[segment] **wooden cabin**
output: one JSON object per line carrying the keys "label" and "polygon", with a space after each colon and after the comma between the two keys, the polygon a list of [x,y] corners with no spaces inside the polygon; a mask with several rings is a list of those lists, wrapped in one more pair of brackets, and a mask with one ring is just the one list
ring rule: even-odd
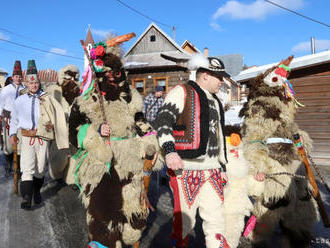
{"label": "wooden cabin", "polygon": [[146,95],[154,90],[157,85],[162,86],[167,93],[172,87],[178,84],[186,82],[189,78],[189,73],[187,69],[174,62],[161,57],[161,54],[165,54],[171,56],[186,58],[188,59],[190,55],[183,50],[178,44],[155,24],[151,23],[131,47],[124,56],[125,66],[128,72],[128,78],[133,86],[143,95]]}
{"label": "wooden cabin", "polygon": [[[201,53],[190,41],[186,40],[181,47],[154,23],[151,23],[124,56],[125,66],[128,72],[128,78],[133,86],[143,95],[146,95],[154,90],[157,85],[163,86],[166,93],[173,87],[179,84],[184,83],[190,79],[195,80],[194,75],[187,70],[187,62],[193,53]],[[219,93],[220,98],[224,100],[225,104],[232,101],[237,102],[241,100],[241,96],[240,85],[230,79],[225,82]],[[242,69],[243,63],[242,55],[238,54],[228,54],[230,55],[214,56],[222,60],[228,73],[232,76],[238,75]],[[178,59],[176,61],[165,59],[163,55]],[[204,55],[208,57],[208,48],[206,55],[204,50]]]}
{"label": "wooden cabin", "polygon": [[5,79],[8,74],[5,70],[0,68],[0,87],[4,87]]}
{"label": "wooden cabin", "polygon": [[[300,57],[293,59],[290,65],[291,71],[290,75],[288,79],[292,84],[299,102],[306,106],[299,108],[296,116],[296,120],[300,128],[308,132],[314,143],[313,147],[312,158],[317,165],[326,166],[329,170],[330,166],[330,51],[327,51]],[[233,79],[248,87],[249,81],[273,66],[277,64],[277,63],[256,67],[254,67],[243,71]]]}

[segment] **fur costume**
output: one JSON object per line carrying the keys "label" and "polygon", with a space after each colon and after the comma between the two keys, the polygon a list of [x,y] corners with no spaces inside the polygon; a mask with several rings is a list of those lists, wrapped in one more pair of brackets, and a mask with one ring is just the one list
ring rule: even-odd
{"label": "fur costume", "polygon": [[[243,155],[243,145],[239,137],[240,128],[235,126],[225,126],[226,139],[227,145],[227,152],[228,160],[227,169],[228,183],[227,190],[225,190],[225,202],[224,202],[226,218],[226,238],[228,243],[231,248],[234,248],[238,246],[241,235],[244,229],[245,224],[244,220],[246,216],[249,216],[253,209],[252,201],[249,199],[249,195],[260,196],[263,190],[263,183],[257,182],[252,175],[247,174],[249,169],[248,164]],[[236,138],[235,142],[233,142],[233,138]]]}
{"label": "fur costume", "polygon": [[261,195],[255,198],[253,214],[257,217],[256,227],[250,236],[255,247],[269,247],[275,228],[279,225],[283,234],[280,247],[308,247],[313,225],[317,218],[315,203],[308,190],[309,186],[307,180],[286,175],[270,175],[274,173],[288,173],[306,175],[304,166],[295,146],[292,142],[294,134],[298,133],[302,136],[305,148],[310,152],[312,145],[308,134],[300,129],[294,120],[297,102],[290,84],[287,80],[289,70],[288,66],[292,59],[290,56],[287,60],[283,61],[277,66],[270,69],[256,78],[249,92],[248,101],[240,112],[240,116],[246,117],[242,127],[242,132],[244,147],[244,155],[250,166],[250,172],[253,176],[259,173],[264,173],[269,176],[263,181],[264,189]]}
{"label": "fur costume", "polygon": [[[58,75],[58,80],[57,84],[50,85],[46,90],[49,94],[59,102],[63,108],[67,119],[70,112],[70,108],[75,98],[79,96],[79,69],[74,65],[67,65],[59,70]],[[55,141],[50,143],[49,152],[49,172],[50,176],[54,179],[65,178],[68,184],[73,184],[74,180],[70,177],[68,177],[66,171],[68,171],[69,163],[71,161],[69,158],[70,153],[70,149],[63,149],[59,150],[57,146]]]}
{"label": "fur costume", "polygon": [[[148,214],[145,198],[145,190],[143,182],[144,174],[143,168],[144,164],[143,158],[148,146],[152,145],[157,151],[157,140],[150,125],[140,119],[143,103],[142,98],[138,92],[128,84],[121,60],[117,55],[118,47],[106,47],[106,53],[102,58],[104,67],[102,72],[97,72],[98,85],[102,94],[98,94],[96,87],[85,95],[78,97],[72,107],[69,120],[70,142],[77,146],[77,132],[82,130],[84,124],[88,124],[85,136],[80,145],[86,155],[84,159],[78,158],[77,163],[82,162],[76,170],[76,182],[81,188],[81,197],[87,211],[87,223],[89,231],[89,239],[99,242],[108,247],[119,248],[125,245],[132,245],[138,241],[146,225],[146,218]],[[104,122],[100,105],[100,97],[103,97],[103,105],[107,123],[111,127],[110,144],[108,138],[101,137],[99,129]],[[162,163],[158,161],[157,166],[161,169]],[[97,43],[94,48],[100,47]]]}

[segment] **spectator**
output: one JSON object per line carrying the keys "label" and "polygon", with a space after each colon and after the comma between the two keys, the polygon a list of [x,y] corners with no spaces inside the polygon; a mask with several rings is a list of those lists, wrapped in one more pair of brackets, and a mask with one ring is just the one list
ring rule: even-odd
{"label": "spectator", "polygon": [[145,97],[144,104],[143,113],[147,121],[153,126],[155,120],[157,116],[159,110],[162,106],[164,101],[163,98],[163,87],[158,85],[158,86],[155,87],[155,92],[153,93],[151,93]]}

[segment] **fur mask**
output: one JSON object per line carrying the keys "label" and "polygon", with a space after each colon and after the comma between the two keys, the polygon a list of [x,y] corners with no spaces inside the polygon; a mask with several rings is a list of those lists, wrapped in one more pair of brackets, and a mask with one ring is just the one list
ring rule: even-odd
{"label": "fur mask", "polygon": [[58,84],[62,89],[62,94],[63,96],[69,104],[70,105],[72,104],[75,98],[79,96],[79,68],[73,65],[68,65],[58,71]]}
{"label": "fur mask", "polygon": [[131,96],[128,82],[126,80],[126,73],[120,58],[113,54],[105,54],[103,58],[104,65],[105,69],[104,72],[96,74],[99,82],[99,88],[101,92],[104,96],[107,101],[114,101],[120,99],[124,99],[128,104],[131,100]]}
{"label": "fur mask", "polygon": [[252,99],[261,96],[275,96],[279,97],[281,101],[285,103],[289,102],[293,100],[298,105],[300,105],[296,100],[294,96],[295,94],[291,85],[287,78],[289,76],[290,70],[289,65],[293,59],[292,55],[285,60],[281,61],[278,65],[269,69],[264,73],[258,76],[253,83],[250,90],[249,99]]}

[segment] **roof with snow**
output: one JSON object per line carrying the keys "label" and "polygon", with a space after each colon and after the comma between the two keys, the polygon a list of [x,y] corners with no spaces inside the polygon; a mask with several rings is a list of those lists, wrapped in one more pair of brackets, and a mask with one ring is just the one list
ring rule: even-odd
{"label": "roof with snow", "polygon": [[8,72],[4,69],[0,68],[0,74],[8,75]]}
{"label": "roof with snow", "polygon": [[[323,52],[317,53],[300,57],[296,58],[294,58],[290,64],[290,66],[291,70],[295,70],[304,68],[321,64],[330,62],[330,51],[325,51]],[[255,66],[240,72],[238,75],[233,77],[233,80],[240,82],[246,81],[250,79],[254,78],[258,75],[265,72],[268,69],[272,67],[277,65],[279,62],[275,63],[274,63],[261,66]]]}

